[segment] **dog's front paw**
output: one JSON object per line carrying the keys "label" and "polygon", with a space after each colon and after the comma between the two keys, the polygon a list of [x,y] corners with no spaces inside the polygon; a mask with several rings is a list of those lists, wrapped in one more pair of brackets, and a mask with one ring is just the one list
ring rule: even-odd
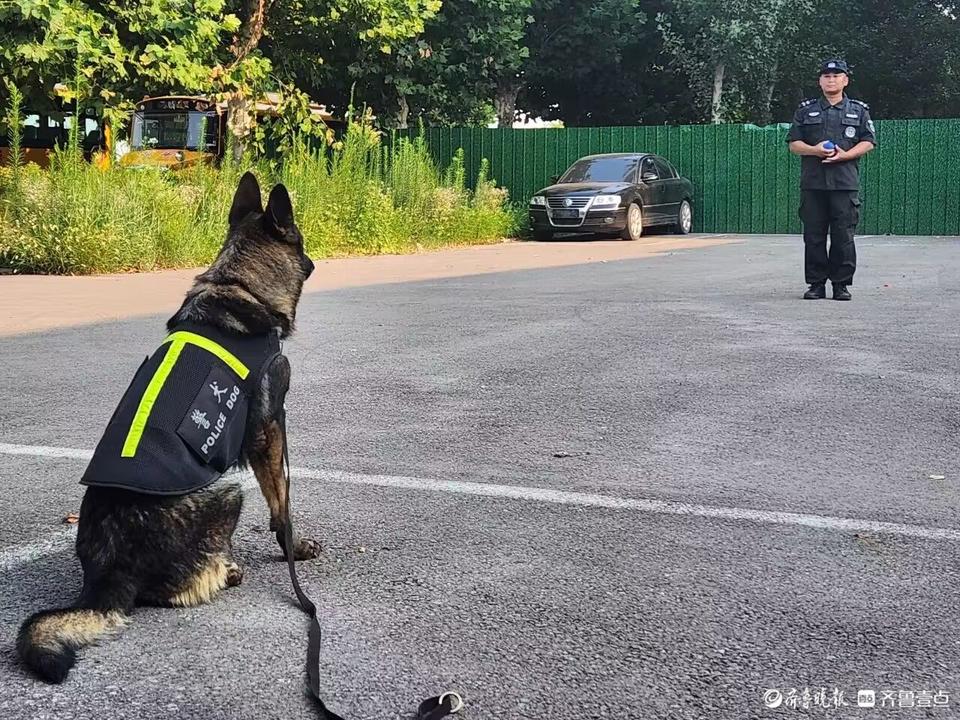
{"label": "dog's front paw", "polygon": [[244,577],[244,572],[243,568],[233,561],[227,565],[226,583],[227,587],[235,587],[240,585]]}
{"label": "dog's front paw", "polygon": [[[307,538],[298,538],[294,540],[294,547],[293,558],[297,561],[314,559],[320,555],[322,551],[322,546],[318,541]],[[277,539],[284,553],[284,559],[287,560],[287,550],[283,533],[277,532]]]}
{"label": "dog's front paw", "polygon": [[313,559],[319,556],[322,551],[322,547],[319,542],[308,538],[299,538],[295,541],[294,558],[296,561]]}

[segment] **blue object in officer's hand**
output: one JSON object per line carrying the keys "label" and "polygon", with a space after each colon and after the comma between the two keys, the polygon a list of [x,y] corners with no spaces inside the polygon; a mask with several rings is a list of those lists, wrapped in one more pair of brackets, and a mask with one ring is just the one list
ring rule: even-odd
{"label": "blue object in officer's hand", "polygon": [[831,151],[831,155],[836,154],[838,151],[837,145],[830,140],[826,140],[824,143],[824,149]]}

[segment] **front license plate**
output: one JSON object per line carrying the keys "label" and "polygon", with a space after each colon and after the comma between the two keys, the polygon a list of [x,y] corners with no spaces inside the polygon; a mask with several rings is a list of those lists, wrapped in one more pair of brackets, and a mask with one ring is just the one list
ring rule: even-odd
{"label": "front license plate", "polygon": [[574,209],[557,209],[559,210],[554,210],[552,214],[554,218],[561,219],[573,219],[579,217],[579,211]]}

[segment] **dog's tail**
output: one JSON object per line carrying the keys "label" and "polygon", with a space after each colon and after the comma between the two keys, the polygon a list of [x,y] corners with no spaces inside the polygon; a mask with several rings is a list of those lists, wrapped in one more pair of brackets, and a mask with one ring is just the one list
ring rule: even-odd
{"label": "dog's tail", "polygon": [[75,608],[65,608],[41,611],[26,619],[20,629],[17,640],[17,650],[24,664],[46,682],[62,683],[76,662],[76,651],[122,628],[127,623],[127,616],[123,611]]}

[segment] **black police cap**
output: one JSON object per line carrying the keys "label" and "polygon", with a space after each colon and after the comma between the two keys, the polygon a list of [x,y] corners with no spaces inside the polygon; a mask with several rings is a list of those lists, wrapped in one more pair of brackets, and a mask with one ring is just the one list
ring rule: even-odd
{"label": "black police cap", "polygon": [[823,62],[820,68],[820,75],[831,73],[842,73],[849,74],[849,69],[847,64],[844,60],[836,58],[832,58]]}

